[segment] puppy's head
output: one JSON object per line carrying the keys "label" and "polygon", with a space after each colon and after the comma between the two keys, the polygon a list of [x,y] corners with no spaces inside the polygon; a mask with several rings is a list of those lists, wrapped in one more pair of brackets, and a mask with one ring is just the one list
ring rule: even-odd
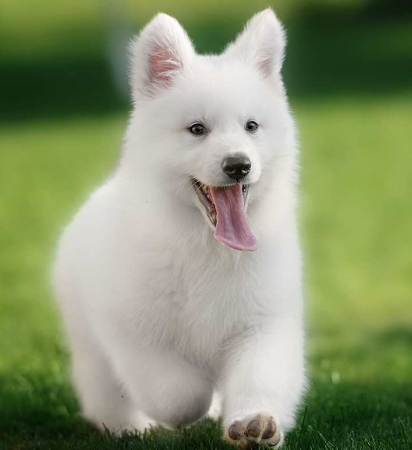
{"label": "puppy's head", "polygon": [[132,61],[131,82],[135,108],[131,125],[135,129],[143,148],[134,150],[140,154],[138,160],[142,163],[142,151],[163,170],[163,176],[168,178],[167,189],[174,189],[176,199],[199,209],[218,240],[238,250],[254,250],[258,246],[247,221],[247,207],[263,194],[274,174],[275,161],[293,150],[293,122],[290,116],[280,74],[284,53],[285,39],[282,27],[272,10],[268,9],[254,16],[234,42],[220,56],[197,55],[186,33],[176,20],[164,14],[157,15],[143,30],[131,46]]}

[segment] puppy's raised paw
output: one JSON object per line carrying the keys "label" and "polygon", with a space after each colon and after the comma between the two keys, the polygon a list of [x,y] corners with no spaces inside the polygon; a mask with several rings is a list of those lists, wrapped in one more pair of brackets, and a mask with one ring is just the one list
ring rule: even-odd
{"label": "puppy's raised paw", "polygon": [[225,430],[224,438],[241,450],[257,449],[261,445],[267,446],[268,448],[275,449],[279,448],[283,442],[283,433],[279,424],[274,415],[266,414],[261,414],[250,416],[241,420],[236,420],[228,426]]}

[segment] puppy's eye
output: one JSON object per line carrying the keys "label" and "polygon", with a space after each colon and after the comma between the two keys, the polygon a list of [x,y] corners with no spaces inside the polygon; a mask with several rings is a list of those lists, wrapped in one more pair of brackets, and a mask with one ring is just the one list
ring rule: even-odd
{"label": "puppy's eye", "polygon": [[196,135],[202,135],[206,133],[206,129],[203,125],[199,123],[195,123],[189,127],[189,131],[193,134]]}
{"label": "puppy's eye", "polygon": [[245,130],[250,133],[252,133],[256,132],[259,127],[258,123],[254,121],[248,121],[245,126]]}

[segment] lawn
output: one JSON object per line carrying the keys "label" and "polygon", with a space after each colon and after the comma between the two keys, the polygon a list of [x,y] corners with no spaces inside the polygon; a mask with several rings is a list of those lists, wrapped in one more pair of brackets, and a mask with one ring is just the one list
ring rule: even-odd
{"label": "lawn", "polygon": [[[305,274],[308,371],[312,383],[301,409],[298,426],[287,438],[286,447],[291,450],[305,449],[346,450],[380,449],[407,450],[412,448],[412,264],[410,237],[412,226],[412,154],[411,150],[412,86],[404,70],[412,67],[410,53],[412,39],[405,26],[374,26],[329,34],[327,41],[319,30],[292,33],[285,73],[302,142],[301,231],[305,255]],[[81,419],[68,374],[69,357],[49,288],[48,278],[56,240],[64,224],[96,184],[103,181],[117,161],[128,110],[114,96],[107,73],[94,85],[95,76],[103,64],[97,56],[96,64],[76,59],[76,65],[61,66],[52,59],[49,70],[64,76],[76,68],[86,82],[73,85],[70,92],[80,92],[74,101],[66,91],[55,86],[49,97],[45,85],[33,92],[23,85],[19,100],[27,99],[24,109],[13,104],[12,90],[6,93],[0,116],[5,119],[0,126],[0,448],[13,450],[78,449],[176,449],[231,449],[220,440],[219,424],[207,420],[188,430],[176,432],[157,431],[141,436],[116,437],[99,434]],[[0,58],[0,66],[12,73],[19,67],[32,67],[30,84],[43,79],[36,63],[22,55],[20,47],[14,53],[20,62],[7,55]],[[220,41],[203,44],[203,48],[220,45]],[[358,52],[346,48],[356,41]],[[361,48],[369,49],[366,57],[361,56]],[[31,107],[39,114],[28,114]]]}

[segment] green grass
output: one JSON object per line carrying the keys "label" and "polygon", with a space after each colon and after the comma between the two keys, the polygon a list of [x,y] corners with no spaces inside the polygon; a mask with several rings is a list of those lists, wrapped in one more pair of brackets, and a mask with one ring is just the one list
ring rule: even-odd
{"label": "green grass", "polygon": [[[298,426],[287,438],[286,447],[291,450],[360,450],[381,449],[406,450],[412,448],[412,254],[410,249],[412,173],[411,143],[412,85],[410,78],[412,39],[409,24],[393,23],[356,26],[293,26],[292,20],[285,74],[302,141],[301,230],[305,252],[305,274],[308,369],[311,385],[300,412]],[[3,14],[9,21],[0,30],[0,82],[2,90],[0,105],[0,227],[0,450],[84,449],[176,449],[231,449],[220,440],[219,425],[209,420],[179,433],[158,431],[141,436],[126,436],[121,439],[98,433],[79,417],[79,408],[68,377],[68,356],[48,282],[55,244],[62,228],[92,189],[107,176],[116,161],[128,116],[123,103],[116,97],[104,57],[102,17],[96,16],[91,1],[80,2],[65,15],[66,1],[48,10],[49,3],[41,0],[32,14],[17,2],[5,2]],[[204,22],[202,9],[190,15],[178,1],[173,12],[188,20],[190,30],[200,50],[216,50],[236,32],[248,9],[236,15],[231,23],[222,22],[217,13]],[[156,11],[145,5],[138,20],[145,20]],[[228,3],[220,12],[224,17],[233,3]]]}

